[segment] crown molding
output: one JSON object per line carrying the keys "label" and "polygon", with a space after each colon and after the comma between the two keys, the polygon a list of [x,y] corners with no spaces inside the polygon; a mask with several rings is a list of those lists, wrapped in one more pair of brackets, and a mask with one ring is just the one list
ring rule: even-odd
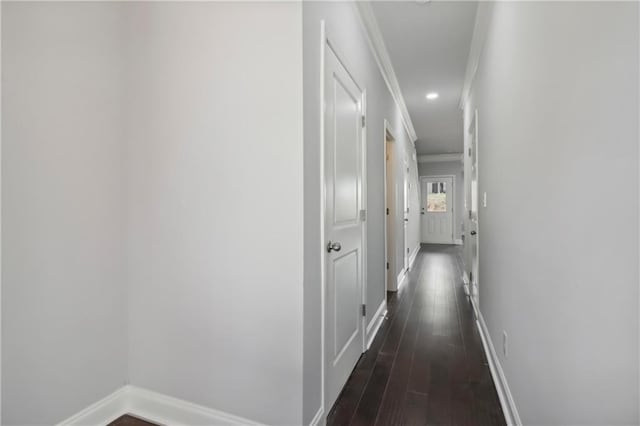
{"label": "crown molding", "polygon": [[472,88],[482,54],[491,19],[493,6],[493,2],[487,1],[480,1],[478,3],[470,48],[467,63],[463,88],[459,104],[459,108],[463,109],[466,103]]}
{"label": "crown molding", "polygon": [[416,133],[414,128],[403,96],[389,55],[381,32],[371,6],[370,1],[357,1],[352,3],[355,7],[371,50],[385,82],[395,102],[401,113],[403,124],[409,136],[414,144],[417,139]]}
{"label": "crown molding", "polygon": [[449,162],[463,162],[463,153],[455,153],[453,154],[447,154],[425,155],[418,155],[418,163],[426,163]]}

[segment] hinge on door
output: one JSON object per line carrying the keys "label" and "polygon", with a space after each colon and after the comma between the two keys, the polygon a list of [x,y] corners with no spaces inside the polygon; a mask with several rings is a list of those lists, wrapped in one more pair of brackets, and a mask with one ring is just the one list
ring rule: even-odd
{"label": "hinge on door", "polygon": [[363,129],[366,125],[366,119],[364,115],[362,116],[361,117],[361,122]]}
{"label": "hinge on door", "polygon": [[386,262],[386,268],[388,271],[390,267],[389,262]]}
{"label": "hinge on door", "polygon": [[468,156],[471,157],[472,150],[470,149],[472,148],[468,148]]}
{"label": "hinge on door", "polygon": [[366,305],[364,304],[361,305],[362,316],[365,316],[366,318]]}
{"label": "hinge on door", "polygon": [[409,253],[409,248],[406,249],[407,253]]}
{"label": "hinge on door", "polygon": [[362,221],[366,221],[366,210],[362,209],[361,211],[360,209],[360,220]]}
{"label": "hinge on door", "polygon": [[386,208],[386,215],[389,215],[389,208]]}

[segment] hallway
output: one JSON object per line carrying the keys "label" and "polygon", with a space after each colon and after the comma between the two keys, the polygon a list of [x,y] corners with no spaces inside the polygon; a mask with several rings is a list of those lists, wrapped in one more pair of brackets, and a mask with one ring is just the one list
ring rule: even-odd
{"label": "hallway", "polygon": [[397,293],[388,293],[388,315],[370,349],[362,356],[327,419],[327,425],[469,424],[488,425],[504,424],[504,418],[483,350],[481,339],[476,326],[472,307],[464,292],[460,279],[462,272],[461,246],[437,245],[423,245],[411,273],[409,283]]}

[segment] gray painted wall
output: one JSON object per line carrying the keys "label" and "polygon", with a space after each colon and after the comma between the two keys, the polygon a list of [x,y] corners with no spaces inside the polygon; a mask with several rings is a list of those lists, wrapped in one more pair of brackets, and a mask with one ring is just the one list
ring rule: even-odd
{"label": "gray painted wall", "polygon": [[126,313],[124,207],[125,195],[122,132],[122,50],[120,5],[112,3],[49,3],[3,2],[2,7],[2,389],[2,425],[39,425],[56,423],[112,392],[126,382]]}
{"label": "gray painted wall", "polygon": [[128,110],[127,135],[129,298],[129,373],[132,384],[268,424],[287,425],[299,424],[302,417],[303,184],[302,105],[302,27],[300,3],[144,2],[128,5]]}
{"label": "gray painted wall", "polygon": [[302,12],[300,3],[23,3],[2,4],[2,249],[2,424],[55,424],[128,383],[269,424],[300,424],[302,416],[303,226]]}
{"label": "gray painted wall", "polygon": [[462,231],[464,220],[464,193],[464,167],[462,162],[458,161],[444,162],[422,163],[418,164],[419,176],[454,175],[455,194],[454,207],[454,239],[462,239]]}
{"label": "gray painted wall", "polygon": [[[417,188],[417,166],[413,158],[414,148],[403,127],[400,114],[380,73],[362,29],[353,5],[348,2],[303,2],[304,92],[304,213],[305,217],[304,292],[304,424],[308,424],[321,406],[320,343],[321,332],[320,307],[320,240],[320,183],[319,158],[321,146],[319,135],[320,97],[320,20],[325,19],[328,36],[337,48],[358,83],[366,89],[367,103],[367,176],[368,180],[367,231],[368,235],[367,254],[367,324],[374,320],[373,316],[376,310],[385,299],[384,217],[384,120],[388,119],[399,150],[397,170],[398,179],[402,179],[403,159],[407,159],[410,169],[412,187]],[[411,200],[410,233],[410,247],[417,247],[419,243],[419,232],[418,195],[414,190]],[[396,256],[396,272],[401,268],[403,248],[399,245],[395,248]],[[402,224],[398,217],[396,232],[401,232]],[[401,212],[403,200],[399,197],[397,209]]]}
{"label": "gray painted wall", "polygon": [[[638,424],[638,188],[638,3],[603,2],[496,2],[482,58],[465,113],[465,129],[475,107],[479,112],[480,193],[487,191],[488,206],[480,209],[480,306],[524,424]],[[509,334],[509,357],[502,356],[502,330]]]}

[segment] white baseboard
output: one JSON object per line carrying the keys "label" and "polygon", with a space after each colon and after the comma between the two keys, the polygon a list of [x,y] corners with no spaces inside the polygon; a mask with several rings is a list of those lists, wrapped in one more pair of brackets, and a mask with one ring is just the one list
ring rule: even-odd
{"label": "white baseboard", "polygon": [[260,426],[261,423],[221,411],[199,405],[186,401],[137,387],[131,386],[129,401],[132,414],[159,424],[172,425],[178,424],[183,425],[245,425]]}
{"label": "white baseboard", "polygon": [[57,426],[102,426],[109,423],[122,415],[129,414],[155,423],[169,425],[177,424],[182,425],[242,425],[263,426],[260,423],[221,411],[199,405],[145,389],[130,385],[126,385],[105,398],[95,403],[59,424]]}
{"label": "white baseboard", "polygon": [[414,265],[416,259],[420,249],[420,245],[416,246],[410,256],[409,261],[409,269],[412,269]]}
{"label": "white baseboard", "polygon": [[476,313],[477,321],[476,321],[483,345],[485,353],[487,357],[492,377],[495,384],[496,388],[507,425],[512,426],[521,426],[522,424],[519,414],[498,357],[482,315],[472,297],[471,300]]}
{"label": "white baseboard", "polygon": [[463,245],[463,240],[461,239],[455,239],[454,242],[454,244],[459,245]]}
{"label": "white baseboard", "polygon": [[396,291],[400,290],[404,284],[408,282],[408,271],[404,269],[403,269],[397,278],[397,282]]}
{"label": "white baseboard", "polygon": [[309,425],[310,426],[322,426],[326,424],[326,420],[324,417],[324,411],[323,407],[320,407],[313,419],[311,421]]}
{"label": "white baseboard", "polygon": [[369,349],[374,339],[384,320],[387,313],[387,305],[386,300],[383,300],[381,304],[374,315],[372,319],[366,328],[366,349]]}
{"label": "white baseboard", "polygon": [[90,405],[84,409],[59,423],[57,426],[64,426],[81,425],[85,426],[100,425],[106,425],[128,412],[127,396],[128,386],[125,386],[118,389],[111,394],[100,400]]}

